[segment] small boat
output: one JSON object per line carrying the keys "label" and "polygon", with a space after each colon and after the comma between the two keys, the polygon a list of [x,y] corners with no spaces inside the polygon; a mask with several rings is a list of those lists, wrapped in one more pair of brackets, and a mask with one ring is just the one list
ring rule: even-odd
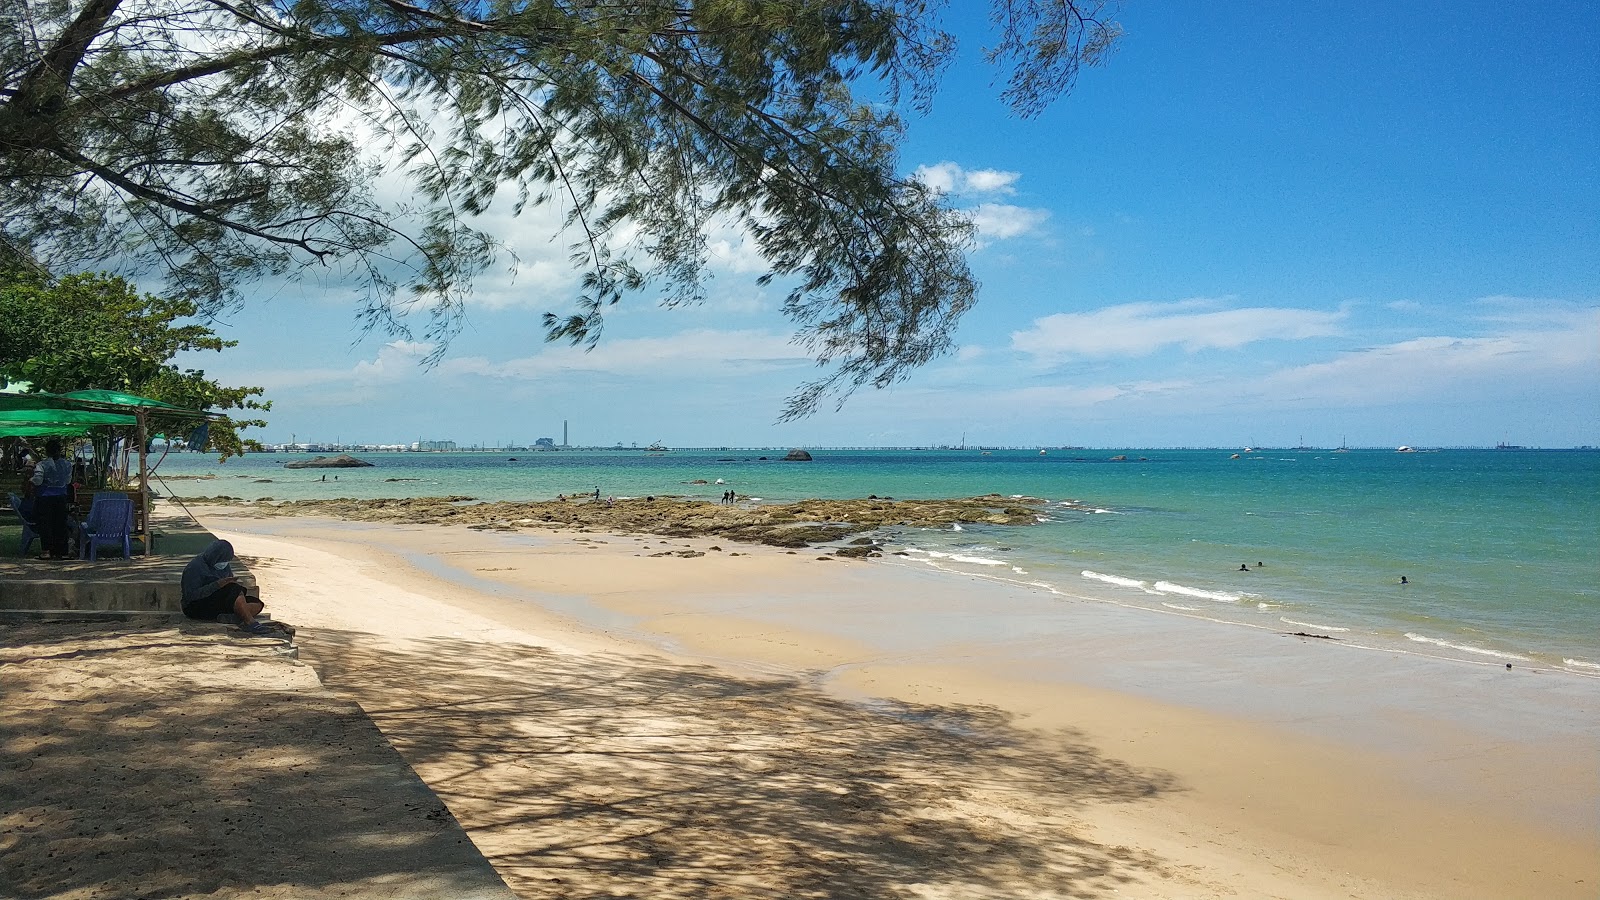
{"label": "small boat", "polygon": [[1411,453],[1417,451],[1413,448],[1406,445],[1402,445],[1396,448],[1396,452],[1401,453]]}

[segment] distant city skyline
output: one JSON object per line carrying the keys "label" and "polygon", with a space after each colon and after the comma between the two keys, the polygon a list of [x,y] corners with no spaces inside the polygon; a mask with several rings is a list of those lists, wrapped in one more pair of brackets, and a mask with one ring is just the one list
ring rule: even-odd
{"label": "distant city skyline", "polygon": [[467,325],[435,367],[421,366],[433,344],[359,333],[352,294],[335,274],[297,286],[266,282],[217,331],[240,347],[180,360],[230,384],[263,385],[274,405],[257,439],[281,444],[294,434],[375,444],[443,435],[462,443],[556,436],[567,418],[575,445],[904,446],[968,445],[1138,447],[1191,446],[1574,446],[1600,443],[1600,90],[1600,5],[1551,2],[1517,7],[1471,2],[1378,6],[1130,4],[1120,14],[1128,35],[1104,68],[1084,72],[1076,91],[1030,122],[1007,117],[976,54],[985,28],[977,10],[951,9],[948,23],[967,43],[929,117],[911,119],[902,170],[945,192],[979,227],[971,262],[984,290],[956,334],[957,350],[886,391],[865,390],[800,422],[775,423],[787,393],[820,373],[791,343],[779,285],[760,287],[749,241],[731,230],[710,235],[715,274],[704,306],[669,311],[635,298],[607,313],[607,331],[593,353],[543,342],[540,313],[568,310],[577,289],[552,211],[485,217],[518,255],[517,271],[490,272],[469,302]]}

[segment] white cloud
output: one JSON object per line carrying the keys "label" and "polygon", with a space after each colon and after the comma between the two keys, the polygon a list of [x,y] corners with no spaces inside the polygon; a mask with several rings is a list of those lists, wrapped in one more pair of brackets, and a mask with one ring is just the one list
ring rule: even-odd
{"label": "white cloud", "polygon": [[1507,388],[1522,390],[1535,383],[1543,390],[1600,384],[1600,310],[1591,310],[1567,320],[1569,327],[1509,331],[1498,335],[1470,338],[1427,336],[1345,354],[1332,360],[1279,370],[1260,381],[1254,390],[1266,395],[1311,399],[1331,405],[1361,405],[1449,395],[1455,397]]}
{"label": "white cloud", "polygon": [[1234,349],[1262,340],[1300,340],[1339,334],[1346,313],[1271,307],[1220,309],[1218,300],[1195,299],[1169,303],[1135,303],[1108,307],[1085,313],[1061,313],[1035,320],[1032,329],[1012,333],[1012,348],[1040,358],[1145,356],[1170,345],[1181,347],[1191,352],[1206,349]]}
{"label": "white cloud", "polygon": [[355,366],[352,373],[354,380],[359,383],[369,383],[393,381],[415,373],[421,360],[434,350],[434,346],[428,343],[403,340],[397,340],[385,344],[379,349],[377,357],[370,361],[359,361]]}
{"label": "white cloud", "polygon": [[514,379],[531,379],[561,373],[590,372],[629,375],[660,373],[676,378],[688,374],[728,374],[800,365],[812,362],[783,335],[757,330],[728,331],[700,329],[663,337],[604,340],[592,351],[564,345],[547,345],[540,354],[502,361],[474,357],[445,360],[437,369],[443,375],[475,375]]}
{"label": "white cloud", "polygon": [[1033,231],[1050,217],[1049,210],[1004,204],[985,203],[966,211],[967,215],[977,227],[982,238],[1001,240],[1017,237]]}
{"label": "white cloud", "polygon": [[989,169],[968,170],[953,162],[946,161],[931,165],[919,166],[911,176],[939,194],[999,194],[1008,195],[1015,192],[1014,183],[1021,178],[1020,173]]}

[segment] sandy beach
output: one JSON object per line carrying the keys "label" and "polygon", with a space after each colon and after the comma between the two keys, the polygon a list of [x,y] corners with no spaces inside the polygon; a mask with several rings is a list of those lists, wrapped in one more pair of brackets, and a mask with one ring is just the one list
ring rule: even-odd
{"label": "sandy beach", "polygon": [[[440,799],[519,897],[975,897],[1594,898],[1600,890],[1600,770],[1596,766],[1599,681],[1349,648],[1081,601],[1053,603],[1049,630],[1029,616],[1037,597],[888,560],[819,560],[816,552],[647,535],[483,530],[256,516],[243,509],[196,510],[210,530],[235,542],[277,618],[299,625],[301,656],[333,695],[355,701]],[[980,617],[1012,623],[1004,637],[972,626]]]}

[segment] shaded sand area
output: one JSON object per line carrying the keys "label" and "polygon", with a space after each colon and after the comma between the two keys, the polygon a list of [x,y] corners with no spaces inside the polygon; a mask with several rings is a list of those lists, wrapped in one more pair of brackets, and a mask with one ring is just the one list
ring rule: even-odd
{"label": "shaded sand area", "polygon": [[1017,610],[1033,600],[995,585],[894,564],[895,558],[853,561],[703,538],[493,531],[262,516],[246,509],[200,510],[207,527],[236,543],[280,617],[301,626],[302,655],[336,694],[355,699],[452,812],[513,890],[523,897],[977,897],[1594,898],[1600,891],[1600,775],[1596,763],[1599,682],[1365,651],[1096,604],[1055,602],[1052,631]]}
{"label": "shaded sand area", "polygon": [[512,896],[435,795],[418,779],[357,705],[322,688],[313,671],[282,654],[283,641],[247,637],[222,625],[146,617],[41,623],[7,618],[0,626],[0,898],[269,898],[343,897],[352,900],[508,900]]}

